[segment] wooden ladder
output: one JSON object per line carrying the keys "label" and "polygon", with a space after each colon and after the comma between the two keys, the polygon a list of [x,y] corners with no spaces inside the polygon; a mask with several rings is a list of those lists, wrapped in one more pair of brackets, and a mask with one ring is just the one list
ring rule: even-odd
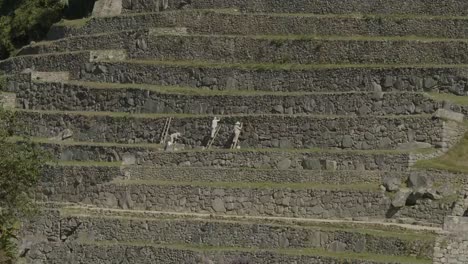
{"label": "wooden ladder", "polygon": [[222,126],[223,125],[219,125],[216,129],[215,133],[213,138],[211,138],[207,145],[207,149],[210,149],[211,148],[213,143],[214,143],[214,141],[218,135],[220,130]]}
{"label": "wooden ladder", "polygon": [[169,132],[170,126],[171,123],[173,118],[172,117],[168,117],[170,118],[167,118],[164,126],[162,135],[161,136],[160,144],[163,145],[165,142]]}

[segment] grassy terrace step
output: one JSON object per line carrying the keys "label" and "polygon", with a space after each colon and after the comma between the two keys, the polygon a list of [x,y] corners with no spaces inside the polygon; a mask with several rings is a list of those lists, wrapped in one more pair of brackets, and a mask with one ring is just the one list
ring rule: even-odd
{"label": "grassy terrace step", "polygon": [[[253,149],[231,150],[226,149],[212,150],[189,150],[174,152],[166,152],[140,144],[114,144],[108,143],[104,144],[91,142],[55,141],[37,138],[32,139],[52,153],[54,157],[68,165],[86,165],[90,166],[99,165],[103,162],[112,162],[106,165],[119,166],[121,161],[126,158],[136,158],[136,164],[167,167],[192,167],[239,168],[274,169],[321,170],[335,169],[334,162],[336,162],[336,170],[360,170],[407,171],[412,154],[410,151],[383,150],[372,150],[368,151],[356,150],[298,149]],[[289,159],[291,163],[287,167]]]}
{"label": "grassy terrace step", "polygon": [[251,183],[229,182],[191,182],[140,180],[115,180],[109,183],[77,188],[72,185],[66,186],[45,186],[39,190],[38,199],[51,202],[73,202],[107,208],[190,213],[204,213],[224,215],[241,215],[332,219],[362,217],[368,217],[373,219],[410,217],[427,223],[440,224],[449,213],[454,202],[453,197],[437,201],[433,201],[426,199],[418,201],[416,205],[396,209],[391,206],[391,198],[379,188],[379,184],[359,183],[350,184],[286,183]]}
{"label": "grassy terrace step", "polygon": [[449,171],[455,173],[461,173],[465,174],[468,173],[468,162],[467,164],[468,156],[468,132],[457,145],[444,155],[434,159],[417,161],[419,162],[415,165],[417,168],[428,169],[435,169],[445,171]]}
{"label": "grassy terrace step", "polygon": [[157,26],[163,28],[170,28],[181,27],[186,28],[189,33],[202,34],[221,34],[260,35],[264,34],[279,35],[326,35],[354,36],[358,35],[379,36],[409,36],[455,38],[467,38],[468,17],[446,16],[415,16],[360,14],[342,14],[338,15],[328,14],[323,15],[299,13],[295,14],[253,13],[243,13],[232,10],[184,10],[126,15],[111,17],[99,17],[88,19],[64,21],[53,26],[48,35],[48,39],[54,39],[72,36],[95,34],[126,30],[137,30]]}
{"label": "grassy terrace step", "polygon": [[[166,166],[124,165],[120,162],[62,161],[52,162],[45,168],[41,181],[44,186],[66,186],[70,183],[75,182],[75,188],[86,188],[91,185],[106,183],[115,179],[188,182],[240,182],[258,184],[276,184],[280,183],[293,184],[309,183],[311,182],[329,185],[334,184],[356,184],[363,183],[380,185],[386,177],[400,178],[402,182],[406,181],[411,174],[423,174],[432,181],[437,188],[449,184],[461,187],[467,178],[463,174],[432,171],[396,171],[366,170],[362,169],[356,170],[327,170],[324,159],[316,158],[315,164],[307,164],[303,162],[301,165],[316,165],[308,167],[298,167],[293,169],[263,168],[257,168],[241,167],[215,167],[211,166],[201,167]],[[355,167],[348,165],[348,169],[355,169]]]}
{"label": "grassy terrace step", "polygon": [[[344,3],[339,0],[335,0],[324,2],[320,0],[302,0],[296,1],[292,4],[279,0],[262,0],[258,1],[240,0],[202,0],[192,1],[189,5],[183,0],[170,2],[169,9],[179,9],[181,5],[185,8],[237,8],[244,11],[263,12],[309,13],[328,14],[366,13],[383,14],[436,15],[442,15],[446,16],[455,15],[468,15],[468,4],[462,0],[455,0],[443,3],[424,0],[415,0],[404,4],[397,0],[381,1],[375,1],[371,4],[365,0],[351,0]],[[132,12],[146,12],[150,10],[156,11],[158,7],[155,2],[148,0],[143,0],[131,5],[123,5],[124,10]]]}
{"label": "grassy terrace step", "polygon": [[[67,39],[35,46],[31,52],[45,53],[96,49],[104,46],[108,49],[126,49],[130,58],[136,58],[164,60],[202,60],[230,63],[287,63],[310,64],[319,63],[323,64],[358,63],[412,63],[457,64],[468,63],[468,57],[458,52],[468,48],[468,40],[414,38],[416,37],[378,37],[356,36],[349,37],[331,36],[327,37],[306,35],[298,36],[285,35],[281,36],[248,36],[192,35],[171,35],[155,34],[150,30],[141,31],[127,31]],[[29,53],[25,49],[23,53]],[[443,54],[439,50],[444,50]]]}
{"label": "grassy terrace step", "polygon": [[327,91],[373,91],[375,87],[371,80],[377,81],[382,87],[384,91],[392,90],[405,91],[445,91],[466,96],[468,89],[465,84],[468,71],[466,65],[394,65],[388,64],[336,65],[262,64],[234,64],[212,63],[197,61],[172,61],[131,60],[119,63],[103,62],[91,64],[81,76],[81,81],[132,83],[139,83],[161,85],[170,85],[207,88],[215,90],[237,90],[298,91],[320,92]]}
{"label": "grassy terrace step", "polygon": [[[289,148],[321,148],[366,149],[395,149],[401,144],[415,141],[424,142],[437,146],[446,141],[444,134],[444,120],[435,118],[429,115],[389,116],[337,116],[291,115],[224,115],[219,124],[221,128],[212,146],[229,148],[232,141],[234,123],[239,122],[243,123],[243,127],[239,145],[245,148],[270,148],[274,147]],[[180,138],[179,143],[187,146],[188,148],[206,146],[210,138],[212,116],[204,115],[170,115],[148,114],[131,114],[119,112],[89,112],[43,111],[38,110],[30,111],[22,110],[16,112],[18,119],[15,130],[18,135],[26,135],[36,137],[54,137],[66,129],[72,130],[73,134],[72,138],[78,141],[111,142],[122,143],[159,143],[162,135],[165,123],[168,117],[173,117],[168,134],[179,132],[183,134]]]}
{"label": "grassy terrace step", "polygon": [[[341,252],[337,253],[320,250],[307,249],[303,250],[290,250],[286,249],[264,250],[253,248],[205,247],[198,247],[191,245],[177,244],[179,245],[156,244],[149,241],[142,241],[135,243],[102,242],[98,243],[89,241],[78,243],[67,243],[66,246],[58,245],[52,245],[53,250],[44,254],[43,248],[52,248],[49,244],[45,243],[36,245],[30,254],[30,263],[34,263],[35,260],[45,258],[54,263],[60,263],[66,258],[69,264],[81,263],[79,260],[106,264],[124,260],[135,261],[142,264],[150,263],[167,264],[188,264],[198,260],[200,261],[213,260],[217,263],[231,263],[235,261],[251,261],[251,263],[262,263],[266,261],[272,264],[291,263],[326,264],[341,263],[364,264],[431,264],[432,260],[409,257],[402,257],[362,253]],[[73,253],[69,252],[70,247]]]}
{"label": "grassy terrace step", "polygon": [[71,77],[75,77],[79,75],[80,68],[90,61],[91,56],[91,52],[87,51],[82,52],[76,51],[78,52],[67,52],[50,54],[34,55],[18,57],[11,57],[8,59],[0,61],[0,74],[18,74],[26,70],[36,69],[36,71],[71,71]]}
{"label": "grassy terrace step", "polygon": [[276,114],[280,113],[299,114],[312,114],[373,115],[433,113],[442,106],[442,101],[434,100],[422,93],[402,92],[389,92],[384,94],[381,100],[373,92],[339,92],[333,93],[283,92],[253,91],[218,91],[198,89],[186,87],[162,86],[138,84],[93,83],[87,82],[54,83],[26,83],[11,85],[2,90],[16,93],[17,107],[42,110],[101,111],[139,113],[215,114]]}
{"label": "grassy terrace step", "polygon": [[[66,234],[68,229],[76,231],[67,237],[67,241],[81,241],[100,242],[113,241],[134,243],[141,241],[149,241],[160,244],[190,244],[194,246],[249,247],[265,249],[329,249],[336,243],[344,243],[346,252],[367,253],[402,256],[416,256],[422,258],[431,258],[436,234],[426,230],[406,229],[396,225],[388,226],[358,222],[327,223],[316,221],[297,221],[278,218],[274,219],[256,219],[227,217],[223,218],[209,218],[186,215],[156,214],[140,212],[78,208],[63,208],[58,220],[54,219],[51,221],[60,221],[60,234]],[[230,236],[229,240],[222,239]]]}
{"label": "grassy terrace step", "polygon": [[56,164],[53,163],[46,168],[43,173],[43,177],[41,181],[44,186],[50,185],[57,186],[75,181],[84,188],[94,184],[105,183],[115,179],[119,179],[159,181],[198,182],[242,182],[256,184],[275,184],[286,183],[297,184],[314,182],[325,184],[345,184],[364,183],[381,184],[383,177],[392,177],[401,178],[403,181],[408,178],[409,173],[401,172],[367,171],[353,171],[339,170],[335,171],[321,170],[321,164],[314,170],[307,170],[291,169],[287,170],[269,169],[241,168],[186,167],[129,166],[121,167],[122,164],[117,162],[60,162]]}
{"label": "grassy terrace step", "polygon": [[165,61],[143,60],[130,60],[122,62],[101,62],[89,63],[91,55],[89,51],[78,52],[49,54],[16,57],[0,62],[0,71],[8,74],[17,73],[33,66],[38,71],[70,71],[71,78],[83,81],[129,83],[140,83],[162,85],[171,85],[189,87],[201,87],[216,90],[236,89],[240,90],[299,91],[317,92],[330,91],[374,91],[375,87],[374,81],[381,85],[384,91],[396,90],[401,91],[444,91],[466,96],[468,90],[466,86],[468,71],[468,66],[460,64],[452,65],[420,64],[405,65],[397,64],[339,64],[335,65],[319,64],[315,65],[287,64],[239,64],[211,63],[199,61]]}

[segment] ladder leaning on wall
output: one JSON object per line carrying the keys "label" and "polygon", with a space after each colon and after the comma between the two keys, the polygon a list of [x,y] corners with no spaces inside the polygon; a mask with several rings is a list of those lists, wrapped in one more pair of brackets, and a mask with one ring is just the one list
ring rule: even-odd
{"label": "ladder leaning on wall", "polygon": [[220,130],[222,126],[223,125],[219,125],[216,129],[215,133],[213,137],[213,138],[210,139],[207,145],[206,149],[210,149],[211,148],[213,143],[214,143],[214,141],[218,135]]}
{"label": "ladder leaning on wall", "polygon": [[168,135],[171,123],[173,118],[171,117],[170,117],[166,119],[165,123],[161,137],[160,144],[164,144]]}

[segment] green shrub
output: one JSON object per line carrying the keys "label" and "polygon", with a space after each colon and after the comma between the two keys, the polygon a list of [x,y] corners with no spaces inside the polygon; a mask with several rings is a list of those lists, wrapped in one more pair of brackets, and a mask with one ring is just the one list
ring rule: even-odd
{"label": "green shrub", "polygon": [[28,44],[32,41],[37,41],[43,39],[46,35],[52,24],[56,23],[63,18],[74,19],[81,18],[90,15],[95,0],[0,0],[0,59],[4,59],[11,55],[14,50]]}
{"label": "green shrub", "polygon": [[12,136],[15,117],[13,112],[7,112],[0,109],[0,263],[10,263],[15,259],[16,253],[16,234],[20,226],[20,219],[24,220],[33,215],[36,209],[32,197],[40,176],[42,167],[45,164],[47,155],[38,147],[30,141],[26,139],[20,143],[9,141],[8,138]]}

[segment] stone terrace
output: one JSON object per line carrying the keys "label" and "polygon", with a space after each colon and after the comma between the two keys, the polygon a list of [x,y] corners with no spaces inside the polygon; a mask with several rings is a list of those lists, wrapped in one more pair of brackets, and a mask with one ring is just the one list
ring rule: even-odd
{"label": "stone terrace", "polygon": [[[399,264],[444,263],[464,250],[462,242],[447,240],[459,250],[443,249],[447,233],[442,232],[445,218],[453,214],[454,205],[465,199],[459,192],[460,183],[467,184],[464,175],[413,170],[413,162],[442,155],[458,142],[465,132],[463,115],[468,113],[468,106],[444,100],[468,95],[468,56],[462,51],[468,48],[468,3],[462,0],[436,1],[303,0],[169,0],[166,7],[161,0],[99,0],[92,18],[73,21],[63,21],[53,26],[46,41],[32,44],[21,49],[17,56],[0,62],[1,80],[0,105],[17,114],[14,142],[26,135],[51,153],[55,160],[46,166],[36,198],[44,205],[43,213],[32,221],[24,224],[20,249],[25,263],[217,263],[221,264],[258,263],[308,263]],[[236,121],[243,124],[237,148],[231,148]],[[211,138],[213,117],[220,118],[215,137]],[[168,144],[169,135],[181,133],[175,144]]]}

